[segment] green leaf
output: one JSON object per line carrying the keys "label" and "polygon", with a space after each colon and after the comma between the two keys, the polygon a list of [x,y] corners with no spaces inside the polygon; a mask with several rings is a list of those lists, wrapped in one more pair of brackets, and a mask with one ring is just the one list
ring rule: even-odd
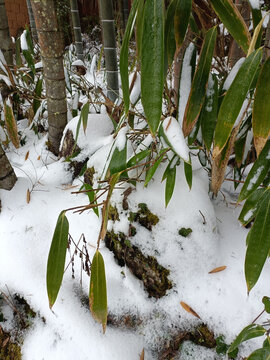
{"label": "green leaf", "polygon": [[42,89],[43,79],[41,78],[39,78],[36,84],[35,91],[35,97],[33,101],[33,110],[35,115],[40,105],[41,101],[42,100],[37,99],[36,97],[40,98],[41,97]]}
{"label": "green leaf", "polygon": [[245,260],[245,274],[247,285],[248,293],[252,289],[258,280],[267,257],[269,253],[270,247],[270,190],[267,190],[261,199],[261,203],[259,208],[253,225],[249,233],[248,239],[248,243]]}
{"label": "green leaf", "polygon": [[145,4],[144,11],[143,30],[141,56],[141,92],[142,102],[147,121],[151,130],[152,134],[155,134],[158,128],[161,118],[164,75],[164,20],[163,18],[164,14],[163,7],[164,3],[163,0],[147,0]]}
{"label": "green leaf", "polygon": [[270,339],[268,335],[264,341],[263,345],[264,349],[266,347],[270,347]]}
{"label": "green leaf", "polygon": [[80,115],[76,129],[75,142],[74,146],[73,147],[73,152],[76,146],[79,134],[81,123],[83,122],[84,133],[87,125],[89,110],[89,102],[88,102],[83,105]]}
{"label": "green leaf", "polygon": [[107,318],[107,297],[106,282],[105,267],[103,258],[100,252],[97,250],[93,258],[91,266],[90,291],[89,289],[89,300],[90,308],[93,318],[97,321],[102,324],[104,334],[106,330]]}
{"label": "green leaf", "polygon": [[65,211],[62,211],[59,216],[57,221],[52,240],[47,263],[47,292],[49,300],[49,305],[51,309],[56,300],[62,282],[64,271],[66,252],[68,243],[69,223],[65,215]]}
{"label": "green leaf", "polygon": [[167,177],[170,172],[170,171],[174,166],[178,166],[180,163],[180,158],[175,154],[169,162],[163,174],[162,181],[163,182]]}
{"label": "green leaf", "polygon": [[128,60],[129,42],[132,34],[137,13],[138,4],[140,0],[134,0],[132,4],[132,6],[128,19],[124,36],[121,49],[120,56],[120,71],[121,79],[123,94],[125,108],[125,112],[128,113],[129,109],[130,100],[129,95],[130,97],[129,88],[128,65]]}
{"label": "green leaf", "polygon": [[172,62],[173,61],[176,48],[175,38],[174,27],[174,18],[177,2],[179,0],[172,0],[169,5],[167,11],[166,15],[164,40],[165,42],[165,46],[164,71],[165,75],[167,71],[167,68],[171,66]]}
{"label": "green leaf", "polygon": [[266,190],[262,188],[258,189],[256,189],[247,199],[243,207],[238,219],[244,226],[254,219],[255,216],[260,205],[260,200]]}
{"label": "green leaf", "polygon": [[[91,204],[96,204],[97,202],[95,200],[95,192],[93,190],[92,186],[90,184],[86,183],[84,183],[83,186],[84,189],[87,190],[87,193],[86,193],[88,197],[90,205]],[[99,217],[99,212],[97,207],[94,207],[93,210],[98,217]]]}
{"label": "green leaf", "polygon": [[210,74],[208,85],[204,102],[202,110],[200,116],[202,135],[207,151],[209,152],[212,144],[214,133],[215,128],[217,120],[218,104],[218,85],[217,76]]}
{"label": "green leaf", "polygon": [[241,331],[233,342],[230,346],[227,352],[229,354],[235,350],[240,344],[247,340],[261,336],[262,336],[265,334],[265,330],[262,326],[255,324],[250,324]]}
{"label": "green leaf", "polygon": [[16,39],[15,46],[15,51],[16,63],[17,67],[21,67],[22,63],[21,55],[20,38],[20,37]]}
{"label": "green leaf", "polygon": [[265,62],[261,70],[257,84],[254,101],[252,121],[252,125],[254,137],[254,142],[256,149],[258,155],[261,151],[270,135],[270,103],[269,99],[270,87],[270,57]]}
{"label": "green leaf", "polygon": [[170,170],[167,172],[166,179],[165,196],[165,206],[167,207],[171,198],[172,197],[175,185],[176,173],[176,165],[173,167],[168,169]]}
{"label": "green leaf", "polygon": [[260,185],[268,173],[270,166],[270,139],[269,139],[258,157],[252,167],[248,174],[247,178],[243,186],[239,195],[238,202],[240,202],[244,200],[248,197],[249,197],[252,192]]}
{"label": "green leaf", "polygon": [[235,122],[240,112],[245,99],[254,77],[256,73],[261,60],[262,54],[262,49],[259,49],[251,54],[250,56],[245,59],[230,87],[226,93],[219,110],[217,123],[214,138],[215,148],[214,146],[213,155],[214,157],[218,156],[226,144],[233,128]]}
{"label": "green leaf", "polygon": [[265,311],[269,314],[270,314],[270,298],[266,296],[264,296],[262,300],[263,303],[265,307]]}
{"label": "green leaf", "polygon": [[202,47],[198,65],[193,79],[188,101],[185,112],[183,123],[183,130],[184,136],[189,135],[193,128],[199,116],[204,100],[211,67],[213,54],[215,46],[217,31],[216,26],[207,31]]}
{"label": "green leaf", "polygon": [[258,349],[253,352],[247,359],[248,360],[270,360],[270,347],[266,347],[264,348]]}
{"label": "green leaf", "polygon": [[[262,14],[260,9],[258,9],[252,8],[252,1],[249,1],[249,2],[251,6],[252,17],[253,25],[253,29],[255,29],[262,19]],[[262,30],[261,28],[259,33],[257,41],[255,47],[256,49],[260,47],[261,46]]]}
{"label": "green leaf", "polygon": [[117,139],[116,139],[113,146],[114,146],[114,148],[113,152],[109,166],[110,173],[111,175],[117,173],[118,173],[126,169],[127,169],[126,156],[127,158],[127,141],[125,141],[125,145],[124,146],[119,148]]}
{"label": "green leaf", "polygon": [[235,40],[245,53],[247,53],[249,47],[250,41],[250,35],[247,27],[241,15],[236,7],[231,0],[209,0],[214,10],[230,33]]}
{"label": "green leaf", "polygon": [[24,50],[22,51],[25,59],[27,63],[33,74],[35,74],[36,73],[34,61],[33,57],[30,51],[28,50]]}
{"label": "green leaf", "polygon": [[128,168],[132,167],[136,165],[145,158],[149,155],[150,155],[151,151],[150,149],[147,149],[142,151],[137,154],[136,154],[131,158],[128,160],[127,164],[127,168]]}
{"label": "green leaf", "polygon": [[146,187],[149,182],[152,178],[161,162],[163,159],[163,158],[168,150],[167,147],[166,149],[162,149],[155,160],[154,164],[147,170],[145,180],[144,186]]}
{"label": "green leaf", "polygon": [[191,190],[192,186],[192,167],[191,163],[184,162],[184,169],[186,180],[190,190]]}
{"label": "green leaf", "polygon": [[178,0],[177,2],[175,14],[174,19],[174,28],[175,36],[176,48],[180,48],[184,40],[189,22],[191,12],[192,4],[192,0]]}

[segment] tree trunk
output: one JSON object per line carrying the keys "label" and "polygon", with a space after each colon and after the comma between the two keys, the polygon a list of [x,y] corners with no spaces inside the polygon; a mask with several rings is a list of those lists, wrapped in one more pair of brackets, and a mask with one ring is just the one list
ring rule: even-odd
{"label": "tree trunk", "polygon": [[81,30],[79,13],[78,9],[78,5],[77,0],[70,0],[71,13],[72,17],[72,21],[74,33],[76,48],[76,50],[77,58],[81,60],[82,61],[84,60],[83,51],[82,41]]}
{"label": "tree trunk", "polygon": [[4,0],[0,0],[0,48],[3,53],[3,54],[8,65],[12,65],[13,63],[13,48],[11,39],[10,34],[8,22],[5,5],[5,1]]}
{"label": "tree trunk", "polygon": [[38,35],[41,52],[46,89],[49,128],[48,147],[55,155],[59,155],[59,148],[62,135],[67,122],[67,108],[64,71],[63,62],[63,56],[64,50],[63,37],[58,26],[56,11],[54,4],[54,0],[32,0],[32,6],[34,14]]}
{"label": "tree trunk", "polygon": [[113,101],[115,101],[119,94],[118,72],[117,59],[116,44],[114,22],[112,0],[99,0],[99,9],[102,29],[104,50],[106,70],[107,76],[107,96]]}
{"label": "tree trunk", "polygon": [[16,182],[17,178],[13,169],[0,144],[0,189],[11,190]]}
{"label": "tree trunk", "polygon": [[28,16],[29,16],[31,32],[34,43],[38,43],[38,37],[36,27],[36,25],[32,8],[30,0],[27,0]]}

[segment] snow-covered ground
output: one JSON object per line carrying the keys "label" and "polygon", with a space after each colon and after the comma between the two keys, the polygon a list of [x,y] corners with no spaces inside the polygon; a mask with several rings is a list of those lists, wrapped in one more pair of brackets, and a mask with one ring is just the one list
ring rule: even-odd
{"label": "snow-covered ground", "polygon": [[[127,199],[130,211],[137,211],[139,203],[146,203],[151,212],[159,217],[159,222],[150,231],[134,223],[138,233],[130,240],[146,255],[154,255],[159,263],[171,271],[169,277],[174,286],[160,299],[149,298],[143,287],[142,282],[133,276],[128,268],[121,268],[114,259],[114,254],[101,243],[101,252],[104,258],[106,269],[109,313],[117,317],[132,315],[143,321],[134,329],[109,325],[104,336],[101,326],[93,320],[88,307],[81,299],[87,296],[89,289],[89,278],[81,268],[81,259],[75,255],[75,280],[70,266],[65,273],[61,289],[52,311],[50,310],[46,290],[46,263],[53,233],[58,215],[64,209],[87,204],[88,198],[83,194],[70,194],[79,189],[82,183],[80,178],[72,180],[72,174],[68,170],[68,163],[58,159],[46,150],[46,136],[35,135],[22,120],[20,127],[26,137],[26,144],[19,149],[6,152],[19,178],[15,186],[11,191],[0,190],[2,205],[0,216],[0,291],[20,294],[39,315],[34,319],[33,324],[25,333],[22,348],[23,360],[88,360],[92,359],[107,360],[138,360],[144,347],[146,360],[158,359],[158,349],[178,330],[189,330],[204,322],[216,337],[223,335],[228,345],[242,328],[250,324],[263,309],[262,297],[270,294],[269,272],[270,264],[266,264],[258,283],[248,297],[244,275],[245,240],[248,230],[240,226],[237,220],[241,207],[237,205],[232,182],[226,182],[216,200],[209,199],[209,181],[207,173],[199,166],[194,170],[192,191],[188,187],[181,164],[177,169],[176,187],[172,199],[166,209],[164,199],[164,183],[161,183],[162,168],[146,188],[140,182]],[[69,231],[76,243],[84,233],[90,258],[94,255],[101,220],[91,210],[80,215],[68,211]],[[98,131],[95,122],[88,124],[87,140],[91,146],[86,150],[92,155],[88,163],[100,172],[106,160],[111,139],[109,124],[106,132]],[[179,356],[183,360],[224,359],[213,350],[200,347],[191,343],[185,343]],[[109,229],[128,233],[129,224],[128,213],[121,208],[124,189],[118,189],[113,193],[112,204],[118,208],[120,220],[109,224]],[[247,342],[240,347],[239,360],[261,345],[261,339]],[[202,319],[196,318],[181,306],[180,301],[188,304]],[[192,233],[186,238],[179,235],[178,230],[183,227],[192,228]],[[208,274],[211,270],[221,266],[227,266],[224,271]],[[29,204],[26,197],[28,188],[31,194]],[[80,138],[78,144],[85,144],[86,139]],[[267,319],[262,316],[257,322],[261,323]],[[5,326],[12,327],[11,323],[7,321]],[[66,265],[71,258],[67,255]]]}

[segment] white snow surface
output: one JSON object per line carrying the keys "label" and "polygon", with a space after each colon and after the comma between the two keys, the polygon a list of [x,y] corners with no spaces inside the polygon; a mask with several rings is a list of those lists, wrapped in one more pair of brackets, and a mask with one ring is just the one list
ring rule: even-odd
{"label": "white snow surface", "polygon": [[245,60],[244,56],[243,58],[240,58],[233,67],[230,72],[223,85],[223,90],[228,90],[232,83],[239,70],[241,66]]}
{"label": "white snow surface", "polygon": [[[241,207],[236,207],[232,184],[228,182],[223,187],[223,195],[212,201],[208,197],[209,179],[204,169],[194,170],[192,190],[187,187],[182,164],[177,167],[176,187],[171,201],[165,209],[164,185],[161,180],[166,163],[158,170],[153,181],[145,188],[140,182],[127,199],[130,210],[124,211],[121,207],[124,189],[115,190],[111,202],[118,207],[120,221],[109,222],[109,228],[127,233],[129,226],[129,211],[137,211],[139,203],[146,203],[151,211],[160,218],[152,232],[134,223],[138,233],[129,240],[147,255],[155,256],[158,262],[169,270],[173,288],[160,299],[149,298],[140,280],[134,277],[127,267],[120,267],[115,261],[113,255],[102,242],[100,250],[104,258],[106,269],[109,313],[118,316],[131,314],[143,320],[136,330],[108,325],[104,336],[101,327],[94,321],[87,306],[80,299],[87,296],[89,289],[89,278],[83,271],[81,276],[81,259],[75,256],[75,279],[72,279],[71,267],[66,270],[58,298],[51,312],[46,293],[46,268],[47,258],[57,217],[62,210],[89,203],[85,194],[70,194],[80,188],[82,179],[72,180],[72,175],[68,170],[68,164],[58,159],[46,150],[47,136],[38,138],[26,125],[21,130],[27,143],[16,151],[6,151],[19,180],[11,191],[0,190],[2,209],[0,213],[0,289],[5,292],[7,287],[11,293],[19,292],[39,315],[30,329],[25,332],[22,348],[23,360],[93,360],[138,360],[144,347],[146,360],[158,359],[158,350],[176,330],[190,329],[203,322],[218,336],[223,335],[228,343],[263,310],[261,298],[270,294],[269,274],[270,266],[267,262],[258,283],[248,297],[244,275],[245,239],[248,231],[240,227],[237,220]],[[90,115],[85,135],[82,129],[79,134],[78,143],[90,158],[91,166],[95,166],[97,179],[107,157],[110,146],[112,128],[106,115]],[[91,259],[94,254],[101,220],[91,211],[78,214],[68,211],[67,216],[70,226],[69,231],[75,241],[84,233]],[[225,359],[212,350],[186,343],[176,359],[197,360]],[[239,360],[261,345],[261,338],[240,347]],[[202,320],[197,319],[180,306],[180,301],[187,303],[199,314]],[[177,233],[181,227],[192,228],[192,233],[186,239]],[[210,275],[209,270],[226,264],[226,270]],[[77,117],[66,127],[76,133]],[[25,202],[27,189],[32,190],[30,203]],[[71,259],[67,253],[66,265]],[[25,155],[29,150],[29,157],[25,161]],[[259,322],[266,320],[264,315]],[[40,318],[45,317],[45,324]]]}
{"label": "white snow surface", "polygon": [[252,8],[255,9],[260,9],[260,0],[249,0],[249,2]]}
{"label": "white snow surface", "polygon": [[20,37],[20,42],[22,51],[23,50],[28,50],[28,46],[26,36],[26,31],[25,29]]}

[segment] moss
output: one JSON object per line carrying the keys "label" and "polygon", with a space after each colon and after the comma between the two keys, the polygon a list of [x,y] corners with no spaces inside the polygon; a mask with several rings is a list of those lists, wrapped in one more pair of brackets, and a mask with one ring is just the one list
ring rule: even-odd
{"label": "moss", "polygon": [[119,218],[119,214],[116,206],[114,206],[110,205],[109,208],[108,219],[113,221],[116,222],[114,221],[118,221],[120,220]]}
{"label": "moss", "polygon": [[182,236],[183,237],[187,237],[192,233],[192,229],[190,228],[186,228],[182,227],[178,232],[178,234]]}
{"label": "moss", "polygon": [[190,340],[197,344],[208,348],[212,348],[216,347],[216,341],[214,335],[214,334],[205,324],[201,324],[193,333],[192,331]]}
{"label": "moss", "polygon": [[145,256],[138,247],[133,246],[124,233],[115,234],[112,230],[106,233],[105,242],[106,245],[114,254],[117,261],[120,266],[127,266],[134,275],[143,282],[144,286],[150,297],[160,298],[165,295],[167,290],[172,288],[172,283],[168,278],[170,271],[158,263],[155,257],[151,256]]}
{"label": "moss", "polygon": [[155,226],[159,221],[159,220],[158,216],[154,214],[150,211],[145,203],[139,203],[138,205],[139,209],[137,213],[132,212],[131,211],[129,215],[129,219],[131,222],[135,221],[139,223],[142,226],[151,231],[152,230],[152,226]]}
{"label": "moss", "polygon": [[95,171],[94,167],[90,167],[92,168],[87,168],[84,174],[84,182],[92,186],[93,188],[93,177],[95,173]]}
{"label": "moss", "polygon": [[11,333],[3,331],[0,325],[0,360],[21,360],[22,357],[20,345],[15,342],[11,341]]}
{"label": "moss", "polygon": [[136,227],[134,227],[134,226],[130,224],[129,229],[129,236],[131,237],[135,236],[137,232]]}

